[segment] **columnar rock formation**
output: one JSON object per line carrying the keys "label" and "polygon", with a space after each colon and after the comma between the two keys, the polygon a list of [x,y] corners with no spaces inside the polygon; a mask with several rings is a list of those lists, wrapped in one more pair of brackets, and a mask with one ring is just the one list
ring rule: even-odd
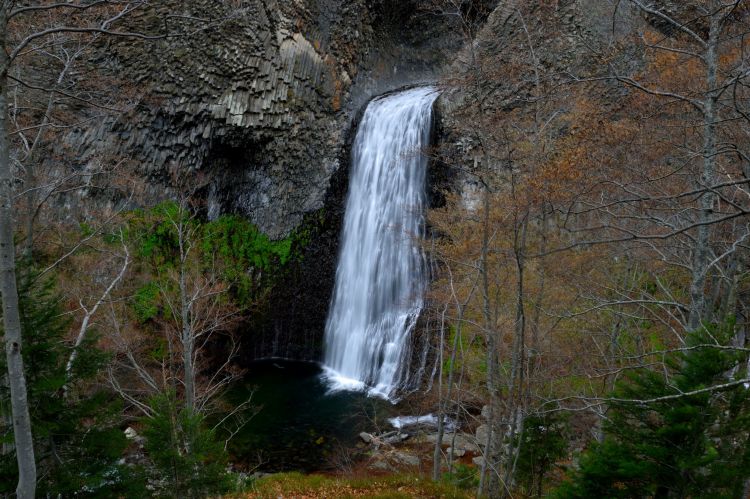
{"label": "columnar rock formation", "polygon": [[[141,202],[150,202],[173,194],[172,177],[186,171],[203,171],[209,185],[200,193],[206,198],[209,217],[228,212],[246,215],[272,237],[283,237],[302,222],[304,214],[322,208],[332,174],[339,169],[353,115],[371,96],[414,82],[435,81],[447,55],[460,43],[439,17],[420,27],[424,20],[414,16],[417,2],[375,1],[300,1],[248,0],[242,1],[168,0],[141,15],[133,24],[143,30],[159,30],[160,16],[169,9],[209,22],[191,21],[170,22],[172,31],[181,35],[154,42],[115,41],[117,58],[110,63],[138,85],[141,105],[119,120],[76,130],[67,139],[85,161],[95,161],[104,156],[129,158],[136,173],[146,180]],[[412,28],[421,31],[421,37],[411,35]]]}
{"label": "columnar rock formation", "polygon": [[[77,169],[93,169],[101,163],[122,164],[127,177],[137,180],[122,189],[79,191],[80,197],[65,200],[73,218],[95,205],[117,206],[126,198],[136,205],[148,205],[177,195],[178,184],[192,173],[202,178],[194,193],[203,200],[207,217],[233,212],[247,217],[273,238],[285,237],[306,219],[315,218],[315,236],[302,264],[290,272],[289,281],[272,297],[274,313],[260,319],[250,356],[317,357],[333,281],[348,162],[348,146],[357,114],[371,97],[411,84],[434,82],[455,63],[466,41],[455,16],[448,16],[416,0],[162,0],[131,21],[134,29],[155,32],[167,24],[174,35],[159,41],[109,40],[106,68],[136,86],[128,90],[137,96],[137,105],[123,116],[81,125],[68,133],[65,146],[75,151]],[[608,42],[613,4],[596,0],[561,0],[540,3],[534,17],[525,21],[533,39],[540,25],[555,27],[554,43],[535,47],[540,61],[566,70],[585,61],[592,45]],[[502,53],[524,34],[511,0],[481,0],[491,14],[476,40],[477,50]],[[492,100],[500,107],[509,103],[501,85]],[[451,99],[463,98],[454,94],[447,97],[441,111],[449,116]],[[461,138],[452,136],[447,122],[444,136],[459,145]],[[168,11],[181,17],[166,19]]]}

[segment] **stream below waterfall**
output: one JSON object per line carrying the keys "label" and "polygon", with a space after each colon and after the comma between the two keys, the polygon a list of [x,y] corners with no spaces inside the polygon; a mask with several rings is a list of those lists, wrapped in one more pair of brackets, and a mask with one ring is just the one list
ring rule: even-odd
{"label": "stream below waterfall", "polygon": [[393,405],[379,398],[369,397],[363,391],[330,391],[330,386],[321,375],[323,370],[317,363],[274,360],[253,361],[249,366],[245,378],[234,386],[227,395],[228,401],[236,406],[252,395],[252,409],[246,412],[247,416],[258,411],[231,441],[230,450],[234,461],[250,469],[258,466],[257,470],[265,472],[334,470],[342,466],[342,461],[348,458],[358,442],[358,434],[362,431],[373,431],[377,424],[389,427],[386,421],[396,410]]}

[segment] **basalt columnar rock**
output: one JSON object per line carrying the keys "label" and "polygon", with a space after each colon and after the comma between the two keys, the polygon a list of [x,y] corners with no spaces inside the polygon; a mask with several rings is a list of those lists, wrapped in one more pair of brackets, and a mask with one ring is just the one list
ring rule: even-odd
{"label": "basalt columnar rock", "polygon": [[155,41],[116,40],[111,43],[116,55],[109,63],[138,86],[141,104],[124,117],[77,129],[66,138],[84,163],[104,156],[129,158],[132,170],[143,180],[138,201],[148,203],[174,195],[176,180],[187,173],[201,172],[206,184],[201,191],[209,218],[226,212],[245,215],[274,239],[285,236],[302,222],[304,215],[323,207],[332,175],[341,168],[350,126],[357,110],[372,96],[409,84],[435,80],[449,54],[460,42],[439,16],[425,20],[417,1],[375,0],[245,0],[241,1],[169,0],[154,5],[129,22],[142,32],[160,32],[160,22],[177,13],[186,18],[168,29],[177,36]]}
{"label": "basalt columnar rock", "polygon": [[64,145],[75,153],[77,168],[94,170],[104,161],[122,165],[118,173],[127,178],[124,189],[78,190],[79,197],[66,200],[66,210],[85,214],[90,206],[149,205],[188,192],[201,201],[208,219],[227,213],[244,215],[273,239],[286,237],[304,222],[312,235],[300,262],[295,263],[264,306],[245,326],[252,338],[243,342],[243,354],[248,358],[271,356],[317,359],[334,278],[343,203],[346,193],[350,141],[358,113],[372,97],[409,85],[436,82],[464,41],[452,18],[423,7],[427,4],[418,0],[165,0],[155,3],[128,21],[130,31],[161,33],[167,25],[170,36],[159,40],[108,39],[105,64],[109,73],[129,82],[138,103],[128,112],[111,119],[88,121],[67,133]]}
{"label": "basalt columnar rock", "polygon": [[[611,28],[611,3],[592,0],[541,2],[531,18],[520,24],[513,1],[495,0],[478,1],[491,16],[475,20],[481,27],[474,44],[468,45],[458,17],[420,0],[161,0],[128,21],[136,31],[159,32],[166,23],[172,36],[154,41],[108,40],[105,66],[129,82],[139,104],[124,115],[75,127],[66,137],[65,146],[75,152],[77,167],[83,170],[103,161],[123,163],[127,177],[136,180],[123,191],[81,191],[83,198],[67,201],[70,211],[85,211],[88,204],[104,203],[115,206],[126,198],[136,205],[148,205],[177,195],[179,190],[192,190],[203,202],[208,218],[229,212],[247,217],[273,238],[283,238],[304,223],[310,224],[313,236],[301,259],[271,296],[267,311],[252,319],[253,339],[245,345],[247,357],[278,356],[317,359],[334,278],[342,207],[346,191],[350,141],[358,113],[371,97],[408,85],[437,81],[447,68],[466,63],[469,45],[481,52],[499,54],[512,49],[527,28],[534,38],[540,29],[554,28],[553,42],[536,47],[541,62],[569,69],[586,62],[592,46],[607,42]],[[455,94],[443,99],[440,114],[446,118],[443,137],[461,142],[450,134],[451,102],[463,98]],[[514,105],[501,89],[492,98],[497,106]],[[511,76],[500,89],[515,88]],[[470,148],[461,147],[457,151],[470,158]]]}

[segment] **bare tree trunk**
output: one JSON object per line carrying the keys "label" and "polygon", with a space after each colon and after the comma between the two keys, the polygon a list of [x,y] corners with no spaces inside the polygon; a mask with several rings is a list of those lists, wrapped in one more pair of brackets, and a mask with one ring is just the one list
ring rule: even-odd
{"label": "bare tree trunk", "polygon": [[461,321],[463,321],[462,312],[460,310],[455,339],[454,338],[449,366],[449,373],[447,383],[447,392],[445,396],[444,404],[440,412],[438,424],[438,432],[434,452],[435,461],[434,463],[433,476],[435,480],[439,479],[441,459],[441,449],[445,426],[445,419],[448,413],[448,406],[450,402],[452,394],[452,388],[454,380],[455,364],[456,355],[462,331]]}
{"label": "bare tree trunk", "polygon": [[186,209],[181,205],[179,214],[178,229],[180,252],[179,287],[180,299],[181,339],[183,350],[184,383],[185,395],[185,406],[191,413],[195,408],[195,371],[193,359],[194,349],[194,334],[191,326],[190,317],[191,300],[188,296],[186,281],[186,268],[189,249],[186,246],[190,244],[186,239],[188,228],[184,219],[186,215]]}
{"label": "bare tree trunk", "polygon": [[10,61],[5,50],[5,41],[7,29],[8,7],[5,1],[0,7],[0,77],[0,292],[2,296],[4,336],[11,401],[14,437],[18,467],[19,479],[16,492],[19,499],[26,499],[35,497],[36,481],[36,468],[22,353],[22,344],[16,273],[13,218],[12,169],[10,162],[8,127],[7,80]]}
{"label": "bare tree trunk", "polygon": [[[55,92],[50,92],[47,104],[42,121],[31,145],[23,165],[24,171],[24,183],[26,210],[26,230],[25,241],[23,249],[23,256],[30,260],[33,256],[34,234],[34,222],[36,217],[37,207],[35,164],[37,149],[41,140],[42,135],[50,121],[50,117],[54,104]],[[59,75],[55,87],[56,89],[64,78],[69,68],[67,63]]]}
{"label": "bare tree trunk", "polygon": [[34,223],[35,201],[35,193],[34,188],[35,182],[34,169],[29,160],[29,164],[25,165],[24,184],[24,188],[26,191],[26,197],[25,195],[27,218],[26,223],[26,231],[24,248],[22,254],[24,258],[31,260],[33,253],[33,245],[34,235],[33,231]]}
{"label": "bare tree trunk", "polygon": [[[541,340],[540,336],[541,320],[541,312],[545,297],[545,289],[547,274],[547,270],[545,256],[539,258],[539,279],[538,290],[533,305],[533,313],[530,323],[530,327],[532,335],[531,344],[531,352],[529,352],[529,359],[534,361],[529,371],[535,371],[541,355]],[[546,205],[543,209],[540,231],[540,242],[539,253],[543,255],[547,250],[547,212]]]}
{"label": "bare tree trunk", "polygon": [[[505,468],[504,481],[506,485],[512,484],[516,459],[520,447],[515,445],[515,435],[523,430],[523,396],[524,374],[526,317],[524,302],[525,294],[524,282],[526,237],[528,224],[525,217],[520,223],[516,223],[514,238],[514,252],[517,274],[515,332],[511,357],[511,376],[509,384],[509,400],[510,406],[507,412],[510,417],[508,434],[509,438],[503,464]],[[503,497],[508,496],[504,490]]]}
{"label": "bare tree trunk", "polygon": [[[440,407],[439,414],[437,439],[434,450],[434,457],[433,476],[434,480],[438,480],[440,476],[441,454],[441,448],[445,425],[444,421],[448,413],[448,406],[451,402],[452,390],[454,382],[454,377],[457,353],[461,342],[465,309],[472,297],[476,288],[472,287],[467,297],[466,302],[462,304],[456,296],[456,304],[458,311],[456,322],[456,330],[455,337],[453,342],[449,364],[449,371],[447,383],[447,391],[443,402]],[[442,329],[444,329],[444,313],[441,325],[441,338],[443,334]],[[451,456],[449,456],[449,464],[452,464]],[[442,365],[441,367],[441,380],[442,378]],[[452,451],[455,449],[452,443]],[[455,443],[455,433],[453,441]]]}
{"label": "bare tree trunk", "polygon": [[188,299],[187,301],[184,271],[181,270],[180,277],[181,310],[183,327],[182,332],[183,354],[185,394],[186,408],[191,411],[195,408],[195,374],[193,362],[194,341],[189,321]]}
{"label": "bare tree trunk", "polygon": [[447,393],[445,401],[443,398],[443,356],[445,340],[445,318],[446,310],[444,307],[441,317],[440,332],[439,355],[439,363],[438,394],[439,398],[438,403],[438,420],[437,435],[433,455],[433,480],[437,482],[440,478],[440,473],[442,457],[441,447],[444,430],[444,420],[446,412],[447,400]]}
{"label": "bare tree trunk", "polygon": [[490,397],[487,439],[485,447],[484,458],[480,474],[478,493],[479,497],[486,491],[491,495],[498,490],[498,476],[494,467],[494,460],[496,452],[493,435],[495,431],[494,424],[495,412],[499,407],[499,398],[497,394],[497,388],[495,368],[497,352],[497,342],[495,336],[495,324],[491,313],[488,259],[490,238],[490,210],[491,206],[490,199],[491,195],[489,187],[485,184],[483,188],[483,203],[484,207],[482,235],[482,247],[480,259],[481,286],[483,298],[483,316],[487,347],[487,387]]}
{"label": "bare tree trunk", "polygon": [[[718,89],[716,88],[718,59],[717,46],[719,41],[720,21],[721,12],[714,12],[710,17],[709,37],[705,52],[706,76],[706,94],[704,100],[704,133],[703,166],[701,174],[699,188],[709,189],[713,184],[716,164],[716,138]],[[700,327],[706,313],[706,292],[705,288],[710,254],[710,233],[716,194],[707,190],[700,199],[699,226],[694,250],[692,274],[690,289],[691,303],[687,329],[694,331]]]}
{"label": "bare tree trunk", "polygon": [[113,279],[100,297],[89,310],[80,300],[81,307],[85,313],[70,355],[66,364],[65,373],[66,379],[62,389],[64,397],[67,395],[74,365],[79,353],[79,350],[88,332],[91,321],[98,309],[109,297],[113,290],[124,277],[130,263],[130,255],[127,246],[124,241],[124,237],[121,232],[121,239],[123,243],[124,257],[124,261],[120,271]]}

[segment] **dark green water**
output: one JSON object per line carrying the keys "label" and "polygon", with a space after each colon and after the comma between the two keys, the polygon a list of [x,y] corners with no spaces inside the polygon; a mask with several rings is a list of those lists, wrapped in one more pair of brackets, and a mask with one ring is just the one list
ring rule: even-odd
{"label": "dark green water", "polygon": [[229,444],[233,461],[261,471],[317,471],[337,468],[353,457],[360,431],[373,431],[378,426],[387,427],[386,419],[392,411],[392,405],[378,398],[368,397],[362,392],[341,391],[330,393],[326,382],[321,377],[322,370],[318,364],[278,360],[264,360],[251,364],[244,379],[233,388],[228,395],[229,401],[238,404],[252,393],[252,404],[257,413]]}

